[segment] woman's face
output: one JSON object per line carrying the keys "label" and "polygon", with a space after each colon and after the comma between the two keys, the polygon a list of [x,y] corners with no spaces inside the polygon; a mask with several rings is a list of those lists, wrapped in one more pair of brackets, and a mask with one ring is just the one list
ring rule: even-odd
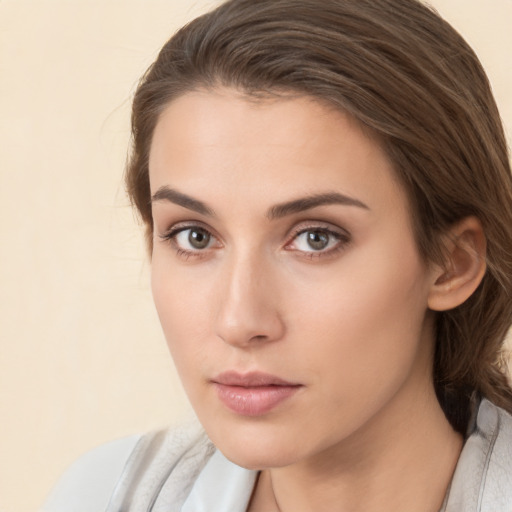
{"label": "woman's face", "polygon": [[382,149],[347,116],[307,98],[253,101],[228,88],[212,92],[191,92],[173,101],[164,111],[156,127],[150,153],[150,176],[155,233],[152,261],[152,290],[167,342],[192,405],[213,442],[234,462],[250,468],[278,467],[314,457],[396,427],[431,389],[432,320],[425,311],[434,273],[421,260],[414,241],[407,199]]}

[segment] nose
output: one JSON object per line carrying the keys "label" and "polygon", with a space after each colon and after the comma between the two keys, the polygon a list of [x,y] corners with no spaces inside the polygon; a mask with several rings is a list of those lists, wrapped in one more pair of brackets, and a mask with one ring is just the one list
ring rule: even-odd
{"label": "nose", "polygon": [[285,326],[279,311],[279,296],[278,283],[273,277],[271,265],[266,264],[262,258],[248,256],[238,258],[227,263],[220,287],[217,319],[216,326],[216,334],[226,343],[243,349],[264,343],[278,340],[284,336]]}

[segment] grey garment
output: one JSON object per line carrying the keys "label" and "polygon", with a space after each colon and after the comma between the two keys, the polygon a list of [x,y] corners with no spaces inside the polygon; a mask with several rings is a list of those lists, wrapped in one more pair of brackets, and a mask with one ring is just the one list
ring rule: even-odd
{"label": "grey garment", "polygon": [[115,488],[106,512],[179,512],[201,472],[216,450],[202,430],[189,428],[185,429],[155,432],[142,437],[135,447]]}
{"label": "grey garment", "polygon": [[462,451],[452,480],[445,507],[445,512],[512,512],[512,416],[485,399],[480,404],[477,416]]}
{"label": "grey garment", "polygon": [[[64,496],[68,497],[68,509],[49,506],[44,508],[45,512],[77,511],[114,512],[245,512],[255,484],[257,472],[244,469],[227,460],[213,445],[200,429],[189,428],[181,430],[172,430],[148,434],[131,443],[123,470],[115,475],[116,484],[107,508],[98,502],[84,499],[83,489],[89,488],[83,475],[90,474],[92,481],[96,471],[92,464],[78,472],[81,480],[75,479],[72,486],[68,477],[66,487],[57,489],[56,496],[61,496],[60,503],[65,501]],[[473,420],[441,512],[512,512],[512,416],[484,399],[480,404]]]}

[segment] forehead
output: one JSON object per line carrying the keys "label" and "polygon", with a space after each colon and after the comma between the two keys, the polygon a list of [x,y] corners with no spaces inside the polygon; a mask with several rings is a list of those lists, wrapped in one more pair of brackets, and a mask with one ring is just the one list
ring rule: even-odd
{"label": "forehead", "polygon": [[232,201],[239,197],[253,198],[259,194],[262,203],[266,200],[288,200],[290,195],[302,195],[334,189],[342,193],[356,195],[364,202],[378,198],[380,202],[403,202],[404,194],[397,182],[390,161],[378,142],[363,131],[358,122],[342,112],[308,97],[282,97],[253,101],[230,89],[212,91],[199,91],[188,93],[171,102],[162,113],[155,129],[149,158],[150,180],[152,193],[162,186],[185,188],[203,196],[224,195]]}

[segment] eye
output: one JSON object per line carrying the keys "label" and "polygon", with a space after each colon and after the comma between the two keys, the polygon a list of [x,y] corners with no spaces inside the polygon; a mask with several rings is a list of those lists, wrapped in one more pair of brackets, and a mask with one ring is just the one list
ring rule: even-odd
{"label": "eye", "polygon": [[172,247],[176,250],[179,256],[184,256],[188,259],[190,257],[203,255],[202,253],[207,254],[209,249],[220,247],[221,245],[217,238],[207,229],[203,227],[195,225],[178,226],[173,227],[166,233],[160,236],[161,239],[170,243]]}
{"label": "eye", "polygon": [[310,250],[319,251],[327,249],[333,242],[334,237],[330,234],[324,231],[316,230],[310,230],[302,233],[296,237],[296,245],[299,250],[307,251]]}
{"label": "eye", "polygon": [[328,228],[317,226],[305,229],[298,228],[291,242],[287,244],[286,249],[300,252],[312,257],[326,255],[341,249],[351,240],[346,232],[338,232]]}
{"label": "eye", "polygon": [[174,236],[174,240],[179,247],[186,250],[202,250],[208,248],[212,241],[212,235],[203,228],[196,227],[194,228],[187,228],[180,231]]}

